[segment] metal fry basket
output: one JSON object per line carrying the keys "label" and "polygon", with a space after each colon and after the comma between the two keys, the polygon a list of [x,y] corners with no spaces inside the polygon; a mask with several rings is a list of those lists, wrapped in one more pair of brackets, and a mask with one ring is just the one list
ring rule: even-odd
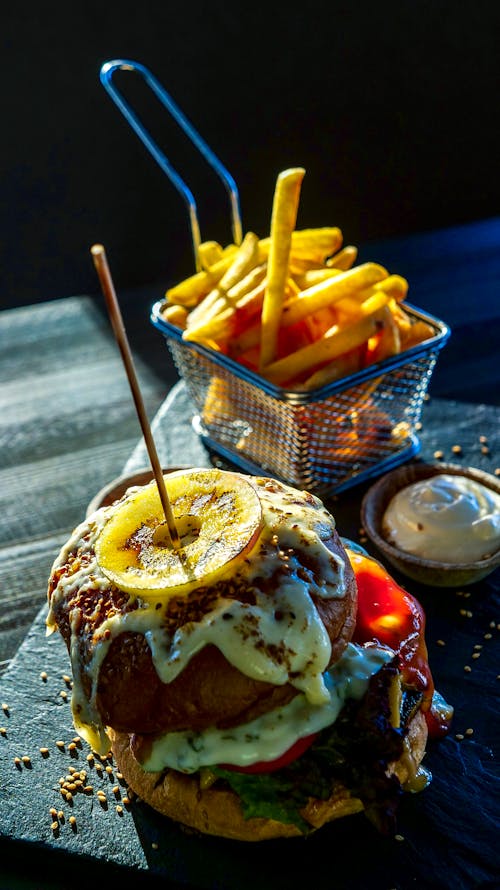
{"label": "metal fry basket", "polygon": [[[200,344],[183,340],[181,330],[162,318],[163,300],[152,306],[151,321],[164,337],[180,377],[184,379],[195,408],[194,427],[209,450],[231,465],[253,474],[267,474],[323,497],[333,494],[385,472],[416,454],[421,449],[417,431],[425,397],[438,354],[450,335],[448,325],[406,303],[404,307],[412,319],[425,321],[435,331],[432,337],[398,355],[335,382],[310,391],[290,390],[274,385],[235,361]],[[140,75],[224,184],[229,197],[234,243],[241,243],[242,231],[238,191],[234,180],[154,76],[141,63],[120,59],[101,66],[101,81],[113,100],[149,151],[184,199],[188,210],[196,271],[200,268],[198,252],[201,238],[195,199],[189,188],[172,166],[112,81],[115,71],[134,71]]]}
{"label": "metal fry basket", "polygon": [[297,487],[306,489],[323,498],[386,471],[418,453],[420,446],[417,431],[424,400],[439,351],[449,336],[449,329],[443,322],[406,304],[409,316],[426,321],[436,332],[431,339],[399,355],[336,382],[308,392],[283,389],[270,383],[230,358],[195,343],[184,341],[180,330],[163,319],[161,314],[163,302],[159,301],[152,308],[151,321],[165,338],[178,372],[185,382],[197,412],[193,420],[195,428],[208,448],[245,472],[270,474]]}

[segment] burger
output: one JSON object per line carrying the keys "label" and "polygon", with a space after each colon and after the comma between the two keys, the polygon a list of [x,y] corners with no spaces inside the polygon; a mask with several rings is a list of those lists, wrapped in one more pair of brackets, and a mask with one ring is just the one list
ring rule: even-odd
{"label": "burger", "polygon": [[404,792],[423,789],[431,776],[422,764],[429,733],[445,732],[452,712],[434,689],[425,646],[425,619],[419,603],[400,587],[364,551],[340,537],[333,517],[319,498],[273,479],[214,469],[196,468],[164,474],[172,521],[166,517],[156,482],[129,488],[120,499],[93,512],[75,530],[53,563],[48,586],[47,632],[58,630],[66,643],[72,666],[72,715],[76,729],[96,753],[112,755],[129,786],[146,803],[175,822],[205,834],[246,841],[306,836],[332,820],[362,811],[383,832],[395,831],[397,808]]}

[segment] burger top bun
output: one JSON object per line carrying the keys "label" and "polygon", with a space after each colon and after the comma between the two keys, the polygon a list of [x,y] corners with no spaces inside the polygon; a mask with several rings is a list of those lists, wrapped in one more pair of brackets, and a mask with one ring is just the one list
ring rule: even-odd
{"label": "burger top bun", "polygon": [[[199,775],[191,776],[167,769],[164,773],[149,773],[144,771],[132,753],[128,734],[112,732],[111,737],[114,760],[129,785],[139,797],[159,812],[177,822],[202,833],[242,841],[257,841],[300,836],[301,832],[295,825],[264,818],[244,818],[238,796],[231,789],[217,786],[205,788],[200,787]],[[302,814],[313,830],[317,830],[330,821],[362,811],[364,805],[338,782],[327,800],[310,799]],[[398,762],[389,765],[388,772],[395,773],[403,785],[418,769],[424,756],[428,733],[425,718],[421,711],[417,711],[409,722],[404,754]]]}
{"label": "burger top bun", "polygon": [[[71,654],[73,675],[72,711],[76,727],[97,752],[108,748],[107,726],[118,732],[142,734],[238,725],[289,701],[300,691],[315,703],[323,697],[323,671],[338,660],[354,633],[357,603],[356,579],[330,514],[318,498],[266,477],[250,477],[218,470],[197,469],[164,475],[184,547],[198,546],[194,570],[186,580],[167,547],[156,540],[157,529],[164,519],[155,484],[129,490],[119,501],[92,514],[75,531],[53,564],[48,591],[49,607],[48,630],[59,629]],[[167,555],[170,560],[168,572],[162,564]]]}

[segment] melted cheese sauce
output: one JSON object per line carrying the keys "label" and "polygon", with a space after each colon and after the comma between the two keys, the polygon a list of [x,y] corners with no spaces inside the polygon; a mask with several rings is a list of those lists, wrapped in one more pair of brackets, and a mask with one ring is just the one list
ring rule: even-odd
{"label": "melted cheese sauce", "polygon": [[500,495],[469,477],[451,474],[440,474],[404,487],[390,501],[383,518],[384,536],[402,550],[428,559],[455,564],[473,562],[495,553],[500,545]]}
{"label": "melted cheese sauce", "polygon": [[[199,621],[179,627],[172,636],[165,629],[165,601],[135,598],[136,609],[129,612],[119,612],[108,617],[86,641],[90,657],[85,669],[93,688],[89,698],[84,694],[78,628],[81,615],[76,607],[70,617],[72,633],[70,648],[73,676],[72,712],[75,726],[95,751],[109,750],[109,742],[95,704],[99,671],[113,639],[126,631],[142,633],[147,640],[158,676],[165,684],[174,679],[196,653],[209,643],[216,645],[231,664],[247,676],[279,685],[289,683],[302,692],[309,705],[317,707],[331,703],[331,692],[324,675],[331,656],[331,643],[311,597],[333,598],[345,596],[344,562],[325,546],[335,527],[334,520],[318,498],[270,480],[255,477],[263,509],[264,529],[249,558],[242,561],[235,574],[233,563],[228,570],[235,585],[240,577],[247,583],[255,583],[255,604],[242,603],[220,596],[214,608]],[[56,629],[55,610],[60,601],[79,591],[102,592],[110,588],[110,581],[103,575],[95,556],[95,543],[106,522],[126,498],[126,494],[119,504],[100,509],[77,528],[55,561],[52,573],[64,566],[73,552],[78,552],[83,559],[81,568],[68,575],[63,574],[52,594],[47,624],[48,633]],[[288,570],[276,594],[270,597],[259,589],[259,579],[270,578],[285,562]],[[294,549],[305,550],[319,568],[315,577],[300,564]]]}
{"label": "melted cheese sauce", "polygon": [[303,694],[297,695],[288,705],[274,710],[246,724],[229,729],[211,728],[202,732],[176,732],[158,736],[153,743],[146,759],[140,762],[146,771],[156,772],[168,767],[184,773],[193,773],[203,767],[226,763],[236,766],[248,766],[258,762],[275,760],[288,750],[298,739],[321,730],[335,722],[347,698],[361,699],[367,690],[369,680],[394,654],[391,650],[377,646],[361,646],[349,643],[341,658],[325,675],[325,683],[329,693],[329,700],[319,705],[312,705]]}

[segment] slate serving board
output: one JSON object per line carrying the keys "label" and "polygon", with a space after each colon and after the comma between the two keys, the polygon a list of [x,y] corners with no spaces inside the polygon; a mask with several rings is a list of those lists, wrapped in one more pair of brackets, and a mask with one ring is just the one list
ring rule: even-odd
{"label": "slate serving board", "polygon": [[[500,787],[498,764],[498,681],[499,573],[465,590],[434,590],[403,582],[421,601],[427,613],[427,644],[437,688],[456,709],[452,731],[446,739],[429,747],[426,763],[434,779],[423,793],[406,797],[401,808],[397,839],[380,837],[362,814],[332,824],[305,840],[247,844],[197,836],[164,819],[141,802],[123,805],[125,790],[108,762],[100,771],[86,760],[90,749],[82,742],[69,749],[74,736],[64,675],[69,674],[69,659],[59,636],[45,637],[45,606],[41,610],[0,684],[0,824],[1,844],[0,872],[12,875],[3,886],[14,888],[15,863],[33,861],[33,873],[42,872],[36,887],[86,887],[90,878],[117,876],[122,886],[206,888],[212,890],[300,888],[312,884],[319,890],[441,888],[498,888],[498,842]],[[460,442],[463,450],[458,460],[492,471],[498,451],[498,410],[485,406],[432,400],[424,409],[421,457],[430,460],[438,447],[448,461],[452,444]],[[191,430],[189,398],[182,383],[176,386],[152,425],[162,464],[209,464],[209,457]],[[357,539],[360,501],[366,486],[334,499],[331,505],[342,533]],[[61,798],[59,781],[71,768],[85,770],[94,792],[76,791],[71,805]],[[148,464],[140,442],[124,469],[129,473]],[[51,827],[50,807],[65,811],[57,832]],[[482,454],[478,436],[488,436],[490,453]],[[107,805],[98,802],[97,789],[106,791]],[[68,820],[75,815],[75,828]]]}

